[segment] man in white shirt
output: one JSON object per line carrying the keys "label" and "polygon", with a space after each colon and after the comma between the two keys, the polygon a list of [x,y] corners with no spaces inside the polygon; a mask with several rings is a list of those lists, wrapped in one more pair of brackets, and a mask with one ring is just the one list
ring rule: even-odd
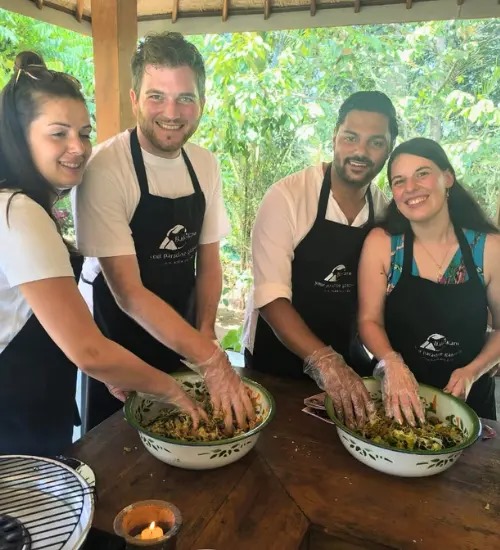
{"label": "man in white shirt", "polygon": [[[212,400],[226,412],[226,422],[234,410],[240,425],[253,409],[240,380],[231,369],[226,356],[216,345],[214,327],[222,285],[222,273],[219,255],[219,242],[229,231],[229,222],[223,205],[219,165],[211,152],[188,142],[198,127],[205,101],[205,68],[200,53],[178,33],[150,34],[140,43],[132,59],[132,106],[137,119],[137,127],[119,134],[97,147],[87,169],[83,183],[76,193],[74,205],[78,248],[87,258],[83,276],[92,283],[94,317],[103,332],[150,364],[166,372],[178,370],[180,357],[186,358],[206,373],[210,371]],[[98,381],[89,381],[88,424],[92,428],[121,406]]]}
{"label": "man in white shirt", "polygon": [[306,372],[331,396],[338,414],[345,415],[347,423],[362,422],[373,406],[360,378],[348,365],[362,375],[369,374],[369,360],[355,338],[357,268],[362,245],[368,231],[385,210],[386,200],[380,190],[370,183],[381,170],[393,146],[398,130],[394,106],[385,94],[374,91],[353,93],[341,106],[333,138],[334,162],[310,167],[281,180],[270,188],[263,200],[254,225],[252,241],[254,283],[253,295],[247,308],[244,339],[246,365],[272,374],[299,378]]}

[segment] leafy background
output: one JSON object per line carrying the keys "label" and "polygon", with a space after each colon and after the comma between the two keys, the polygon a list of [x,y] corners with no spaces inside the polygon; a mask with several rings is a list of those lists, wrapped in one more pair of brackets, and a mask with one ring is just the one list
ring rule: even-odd
{"label": "leafy background", "polygon": [[[225,324],[236,329],[227,335],[227,343],[236,348],[242,311],[251,281],[251,230],[257,208],[270,185],[279,179],[310,164],[331,158],[332,131],[340,103],[352,92],[364,89],[378,89],[386,92],[396,104],[403,139],[420,135],[437,139],[450,155],[459,177],[478,199],[490,216],[494,217],[497,209],[500,177],[500,76],[499,53],[500,21],[494,19],[308,29],[302,30],[193,36],[188,38],[198,46],[207,63],[207,108],[194,140],[215,152],[221,161],[225,201],[232,224],[232,232],[224,244],[222,252],[225,277],[221,314],[232,318]],[[91,114],[95,117],[93,56],[91,38],[0,9],[0,85],[4,84],[11,73],[15,53],[24,49],[35,49],[43,55],[51,68],[69,71],[82,82]],[[73,232],[67,202],[60,205],[67,232]],[[388,193],[383,171],[375,183]]]}

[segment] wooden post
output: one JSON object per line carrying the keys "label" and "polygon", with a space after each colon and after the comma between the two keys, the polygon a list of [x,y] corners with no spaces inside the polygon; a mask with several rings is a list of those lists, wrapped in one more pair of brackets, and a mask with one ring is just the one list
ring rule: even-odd
{"label": "wooden post", "polygon": [[97,133],[97,141],[101,142],[127,128],[135,125],[135,121],[132,113],[129,96],[131,85],[130,58],[136,46],[138,33],[137,26],[137,0],[91,0],[92,29],[95,73],[95,90]]}

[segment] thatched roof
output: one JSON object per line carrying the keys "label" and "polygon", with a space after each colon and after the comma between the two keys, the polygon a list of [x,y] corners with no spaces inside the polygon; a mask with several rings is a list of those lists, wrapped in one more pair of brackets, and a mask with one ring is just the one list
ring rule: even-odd
{"label": "thatched roof", "polygon": [[[138,0],[138,11],[139,31],[169,27],[185,32],[229,32],[237,30],[266,30],[277,28],[311,27],[437,19],[500,17],[499,0]],[[1,7],[75,29],[74,22],[79,22],[81,32],[87,32],[92,19],[91,0],[0,0]]]}

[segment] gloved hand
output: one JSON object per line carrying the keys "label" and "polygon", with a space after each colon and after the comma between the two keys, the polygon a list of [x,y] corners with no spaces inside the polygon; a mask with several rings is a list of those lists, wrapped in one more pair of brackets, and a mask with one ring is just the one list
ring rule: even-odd
{"label": "gloved hand", "polygon": [[[153,394],[138,392],[138,396],[154,401],[164,403],[172,407],[178,408],[181,411],[186,413],[191,417],[193,424],[193,429],[197,429],[201,420],[208,421],[207,415],[203,408],[185,392],[172,376],[164,375],[168,378],[164,388],[162,385],[163,392],[160,394]],[[113,386],[105,384],[112,395],[124,403],[129,392]]]}
{"label": "gloved hand", "polygon": [[404,418],[412,426],[416,425],[415,417],[417,417],[421,424],[425,423],[425,415],[423,406],[419,396],[417,381],[399,353],[395,352],[390,352],[379,361],[374,370],[374,376],[382,380],[382,393],[386,415],[391,418],[402,424]]}
{"label": "gloved hand", "polygon": [[249,396],[247,389],[236,372],[232,367],[226,354],[220,347],[217,347],[211,357],[203,363],[194,366],[195,370],[200,373],[204,380],[211,397],[212,403],[214,408],[214,412],[220,412],[223,414],[226,433],[229,435],[233,433],[233,410],[236,417],[237,424],[242,430],[248,427],[247,419],[252,421],[255,417],[254,408]]}
{"label": "gloved hand", "polygon": [[327,392],[331,398],[338,418],[345,421],[346,425],[352,429],[365,424],[371,414],[375,412],[375,407],[365,386],[359,375],[354,372],[352,368],[348,366],[342,356],[328,346],[315,351],[304,360],[304,372],[314,380],[320,388]]}
{"label": "gloved hand", "polygon": [[443,391],[452,395],[460,399],[466,400],[474,382],[476,381],[476,376],[467,366],[462,368],[458,368],[452,372],[448,383]]}

